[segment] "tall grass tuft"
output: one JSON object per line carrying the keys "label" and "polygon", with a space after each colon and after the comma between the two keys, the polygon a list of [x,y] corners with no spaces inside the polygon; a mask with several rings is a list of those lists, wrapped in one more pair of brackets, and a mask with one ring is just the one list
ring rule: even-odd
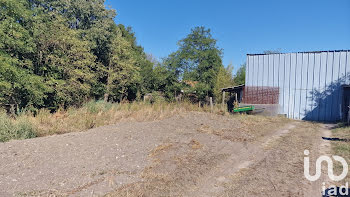
{"label": "tall grass tuft", "polygon": [[10,118],[5,112],[1,111],[0,114],[0,142],[5,142],[9,141],[13,139],[26,139],[33,138],[37,136],[33,125],[25,116],[20,116],[16,121]]}

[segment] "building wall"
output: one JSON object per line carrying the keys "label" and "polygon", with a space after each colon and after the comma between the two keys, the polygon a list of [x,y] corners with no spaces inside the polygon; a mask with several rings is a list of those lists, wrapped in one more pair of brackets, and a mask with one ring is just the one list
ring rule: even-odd
{"label": "building wall", "polygon": [[350,85],[350,50],[346,51],[307,52],[279,54],[261,54],[247,55],[245,94],[243,101],[250,104],[279,104],[279,114],[286,114],[288,118],[321,121],[337,121],[342,119],[342,105],[343,101],[342,94],[342,85]]}

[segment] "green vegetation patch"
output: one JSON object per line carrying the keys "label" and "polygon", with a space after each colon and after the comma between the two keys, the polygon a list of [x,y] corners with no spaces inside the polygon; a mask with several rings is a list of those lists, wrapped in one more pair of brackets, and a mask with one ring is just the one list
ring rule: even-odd
{"label": "green vegetation patch", "polygon": [[4,142],[9,141],[13,139],[27,139],[36,137],[38,135],[36,135],[34,127],[31,122],[30,122],[25,118],[23,118],[19,117],[18,121],[14,121],[10,118],[4,112],[0,112],[0,142]]}

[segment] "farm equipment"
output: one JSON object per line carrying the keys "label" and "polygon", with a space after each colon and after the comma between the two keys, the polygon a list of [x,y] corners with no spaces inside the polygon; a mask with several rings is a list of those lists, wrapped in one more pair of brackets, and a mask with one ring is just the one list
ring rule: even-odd
{"label": "farm equipment", "polygon": [[244,85],[238,85],[240,86],[230,87],[224,88],[221,90],[223,95],[222,96],[222,106],[224,106],[225,102],[225,93],[229,91],[230,95],[228,102],[227,100],[227,108],[229,112],[234,113],[246,113],[250,114],[255,113],[253,114],[260,113],[265,109],[255,109],[255,106],[251,105],[246,105],[240,106],[240,102],[242,102],[244,91]]}
{"label": "farm equipment", "polygon": [[238,99],[237,97],[237,93],[235,93],[234,109],[233,110],[234,113],[250,113],[255,110],[255,107],[252,105],[239,107]]}
{"label": "farm equipment", "polygon": [[240,107],[235,107],[233,110],[233,112],[238,113],[245,113],[254,111],[255,107],[252,105],[248,106]]}

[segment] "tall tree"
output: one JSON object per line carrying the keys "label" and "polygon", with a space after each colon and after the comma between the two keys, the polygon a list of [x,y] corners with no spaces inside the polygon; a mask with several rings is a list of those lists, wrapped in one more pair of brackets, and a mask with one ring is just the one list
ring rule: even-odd
{"label": "tall tree", "polygon": [[107,79],[106,90],[104,96],[104,101],[113,100],[117,100],[121,101],[126,95],[127,91],[127,87],[128,87],[139,80],[138,68],[135,64],[135,58],[132,53],[131,47],[131,43],[126,40],[122,35],[122,33],[119,27],[115,25],[114,35],[110,44],[109,61],[107,69]]}
{"label": "tall tree", "polygon": [[236,74],[234,78],[234,81],[235,85],[241,85],[245,84],[246,67],[246,66],[245,62],[244,65],[243,63],[239,69],[238,69]]}
{"label": "tall tree", "polygon": [[43,107],[45,88],[40,77],[36,76],[33,72],[33,66],[32,57],[36,47],[31,30],[33,12],[28,1],[22,0],[0,0],[0,105],[5,106],[11,106],[15,109],[31,106],[38,107]]}
{"label": "tall tree", "polygon": [[118,26],[121,32],[123,37],[130,43],[131,47],[131,51],[130,51],[135,60],[135,66],[137,66],[139,70],[140,79],[138,84],[134,84],[134,86],[130,86],[128,89],[128,98],[131,99],[135,99],[137,94],[138,95],[143,95],[146,93],[152,92],[154,89],[152,82],[154,76],[153,75],[153,70],[154,66],[158,64],[157,62],[152,62],[152,58],[151,60],[144,51],[143,47],[137,44],[135,34],[132,29],[131,27],[125,27],[124,25],[120,24]]}
{"label": "tall tree", "polygon": [[46,14],[39,14],[35,17],[34,32],[33,34],[35,39],[37,48],[34,65],[35,69],[35,74],[41,76],[45,79],[45,83],[51,88],[50,95],[47,100],[46,105],[58,107],[57,104],[65,106],[74,105],[78,105],[87,100],[90,96],[91,85],[95,79],[93,71],[95,68],[95,58],[93,54],[91,54],[88,42],[79,39],[79,32],[68,28],[65,23],[65,20],[58,14],[54,12]]}
{"label": "tall tree", "polygon": [[221,101],[222,97],[221,89],[224,88],[229,87],[234,85],[233,67],[232,64],[230,64],[225,68],[224,66],[220,67],[217,77],[214,90],[214,94],[216,99],[216,101]]}
{"label": "tall tree", "polygon": [[179,41],[179,50],[173,53],[167,58],[166,63],[169,67],[179,79],[184,80],[190,80],[198,82],[196,86],[196,91],[199,97],[203,100],[205,96],[214,96],[214,89],[217,77],[217,74],[222,66],[222,51],[218,48],[216,44],[216,40],[212,37],[210,29],[206,29],[205,27],[195,27],[187,37]]}

